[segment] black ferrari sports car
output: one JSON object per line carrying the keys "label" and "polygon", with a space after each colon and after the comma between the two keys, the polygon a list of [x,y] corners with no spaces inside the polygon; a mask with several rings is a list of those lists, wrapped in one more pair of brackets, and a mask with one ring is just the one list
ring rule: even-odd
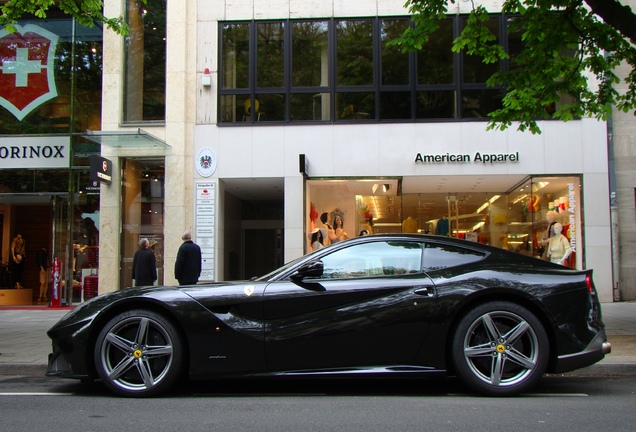
{"label": "black ferrari sports car", "polygon": [[393,234],[364,236],[340,242],[304,256],[267,275],[249,281],[210,283],[187,286],[132,288],[98,296],[76,307],[48,331],[53,346],[46,375],[90,380],[99,379],[113,392],[122,396],[145,397],[162,394],[181,379],[223,379],[243,377],[326,377],[330,376],[385,377],[458,376],[470,389],[486,395],[507,396],[529,391],[545,373],[561,373],[594,364],[610,352],[591,270],[577,271],[553,263],[469,241],[430,235]]}

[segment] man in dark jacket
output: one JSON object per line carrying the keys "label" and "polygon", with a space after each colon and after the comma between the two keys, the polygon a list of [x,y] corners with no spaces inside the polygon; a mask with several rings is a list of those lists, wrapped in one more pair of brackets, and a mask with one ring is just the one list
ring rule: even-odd
{"label": "man in dark jacket", "polygon": [[132,270],[132,278],[134,281],[134,286],[148,286],[153,285],[154,281],[157,280],[157,276],[156,259],[154,253],[149,248],[149,240],[146,238],[141,238],[139,242],[141,249],[134,254]]}
{"label": "man in dark jacket", "polygon": [[175,264],[175,277],[178,281],[180,285],[189,285],[197,283],[201,273],[202,256],[200,247],[192,241],[190,231],[185,231],[181,237],[183,242],[178,251]]}

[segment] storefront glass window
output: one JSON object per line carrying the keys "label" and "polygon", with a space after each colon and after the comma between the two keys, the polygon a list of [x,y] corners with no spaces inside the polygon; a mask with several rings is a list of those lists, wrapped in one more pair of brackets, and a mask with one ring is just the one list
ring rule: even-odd
{"label": "storefront glass window", "polygon": [[122,222],[123,223],[121,253],[122,258],[120,288],[133,287],[132,274],[132,265],[134,254],[139,248],[139,240],[146,237],[149,241],[150,248],[155,254],[157,262],[158,279],[156,283],[162,286],[164,275],[163,257],[164,207],[164,190],[165,170],[163,159],[128,159],[123,162],[122,201]]}
{"label": "storefront glass window", "polygon": [[68,193],[69,187],[69,175],[68,171],[54,170],[14,170],[0,169],[0,194],[55,193]]}
{"label": "storefront glass window", "polygon": [[125,90],[123,94],[124,100],[124,121],[129,123],[154,121],[161,122],[165,120],[166,59],[166,0],[148,0],[145,4],[136,0],[126,0],[126,17],[130,30],[125,39]]}
{"label": "storefront glass window", "polygon": [[[502,248],[548,260],[547,251],[548,228],[556,221],[563,226],[563,233],[569,241],[574,252],[565,265],[582,269],[582,229],[581,182],[578,176],[560,177],[530,177],[523,183],[510,190],[510,185],[502,183],[501,188],[509,192],[489,193],[464,192],[448,193],[430,193],[424,186],[419,193],[402,193],[402,179],[357,179],[311,180],[307,182],[307,225],[309,235],[317,228],[322,230],[324,244],[359,235],[365,230],[372,234],[410,232],[457,237]],[[312,250],[312,236],[308,235],[307,251]],[[338,226],[338,217],[343,226]]]}
{"label": "storefront glass window", "polygon": [[20,20],[15,34],[0,30],[0,62],[3,72],[0,76],[0,135],[69,133],[88,130],[99,130],[101,117],[102,39],[102,29],[98,27],[88,28],[79,26],[56,10],[51,10],[46,19]]}

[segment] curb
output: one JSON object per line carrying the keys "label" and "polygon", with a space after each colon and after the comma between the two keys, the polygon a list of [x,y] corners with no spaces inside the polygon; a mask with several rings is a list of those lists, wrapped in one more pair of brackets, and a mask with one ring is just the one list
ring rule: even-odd
{"label": "curb", "polygon": [[47,366],[40,364],[0,364],[0,376],[45,376]]}

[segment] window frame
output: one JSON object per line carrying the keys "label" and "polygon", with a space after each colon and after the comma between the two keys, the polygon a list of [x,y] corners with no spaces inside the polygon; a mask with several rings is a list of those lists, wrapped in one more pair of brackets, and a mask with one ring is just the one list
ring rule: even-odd
{"label": "window frame", "polygon": [[[365,122],[369,123],[487,121],[488,117],[471,111],[471,115],[463,115],[462,110],[463,92],[484,92],[495,95],[498,91],[501,95],[494,98],[501,100],[505,94],[503,86],[489,87],[485,83],[464,82],[464,53],[452,53],[453,83],[418,84],[418,52],[408,52],[408,75],[406,84],[383,84],[382,73],[382,24],[388,21],[406,20],[413,27],[409,16],[377,16],[373,17],[338,17],[302,19],[254,20],[220,21],[218,28],[218,61],[219,67],[217,101],[217,125],[222,126],[241,126],[295,124],[347,124]],[[338,81],[337,47],[337,26],[341,21],[372,21],[373,83],[363,85],[341,85]],[[292,78],[292,41],[294,24],[304,22],[327,22],[327,85],[311,86],[294,86]],[[282,23],[285,30],[283,52],[284,63],[283,85],[279,87],[257,87],[257,26],[265,23]],[[223,88],[224,27],[230,24],[248,24],[249,41],[248,58],[248,88]],[[293,120],[291,97],[295,94],[327,95],[322,100],[328,100],[328,116],[310,120]],[[253,107],[258,99],[271,94],[282,95],[284,100],[284,119],[273,119],[252,110],[248,116],[240,112],[238,97],[244,97]],[[410,115],[392,116],[398,118],[389,118],[382,114],[382,97],[395,92],[410,93]],[[443,96],[447,91],[446,100],[447,110],[453,110],[452,115],[447,111],[442,116],[423,116],[419,114],[418,97],[424,91]],[[353,111],[353,115],[344,117],[338,98],[354,95],[364,98],[365,93],[373,98],[373,112],[369,113]],[[506,24],[509,16],[505,14],[490,14],[497,19],[498,38],[507,49]],[[447,18],[451,23],[452,40],[459,36],[465,15],[452,15]],[[237,98],[232,105],[236,111],[232,115],[224,109],[224,98],[233,96]],[[507,70],[508,61],[499,61],[499,68]]]}

